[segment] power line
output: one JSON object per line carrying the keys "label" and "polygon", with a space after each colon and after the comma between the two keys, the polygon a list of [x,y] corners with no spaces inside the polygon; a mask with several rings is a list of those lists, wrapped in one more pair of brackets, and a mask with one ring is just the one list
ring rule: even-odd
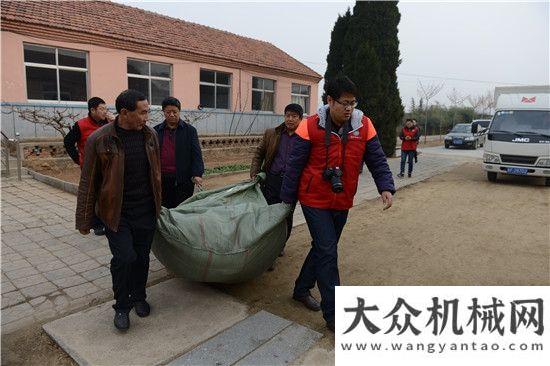
{"label": "power line", "polygon": [[499,84],[516,85],[527,85],[529,84],[523,83],[510,82],[494,81],[483,80],[469,79],[456,78],[450,77],[446,77],[429,75],[415,74],[397,72],[398,75],[417,77],[431,78],[438,79],[448,80],[459,81],[473,82],[480,83]]}
{"label": "power line", "polygon": [[[500,81],[485,80],[471,79],[460,78],[428,75],[421,74],[407,73],[397,72],[397,75],[416,77],[428,78],[437,79],[457,81],[461,81],[478,83],[497,84],[516,85],[520,86],[527,85],[531,85],[528,83],[506,82]],[[310,64],[315,65],[322,65],[327,64],[313,61],[301,60],[302,63]]]}

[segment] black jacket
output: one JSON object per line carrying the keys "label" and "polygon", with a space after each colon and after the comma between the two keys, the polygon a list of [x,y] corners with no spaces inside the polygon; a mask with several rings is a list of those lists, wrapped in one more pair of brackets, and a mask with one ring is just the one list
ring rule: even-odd
{"label": "black jacket", "polygon": [[[191,178],[196,176],[201,177],[204,173],[204,165],[198,135],[196,129],[192,126],[180,119],[176,131],[176,149],[175,153],[176,165],[176,179],[178,184],[183,184],[192,185]],[[166,120],[154,127],[158,135],[161,154],[162,154],[162,149],[164,133],[166,125]]]}

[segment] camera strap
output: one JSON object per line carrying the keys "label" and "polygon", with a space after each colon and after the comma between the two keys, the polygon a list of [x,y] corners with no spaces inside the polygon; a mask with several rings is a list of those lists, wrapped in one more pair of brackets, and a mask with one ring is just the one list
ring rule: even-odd
{"label": "camera strap", "polygon": [[[325,140],[326,160],[325,169],[327,169],[329,165],[329,155],[330,137],[332,130],[332,122],[330,116],[330,110],[327,110],[327,116],[325,126]],[[345,157],[346,147],[350,125],[350,121],[346,121],[342,127],[343,129],[343,134],[341,139],[342,141],[342,167],[339,168],[343,171],[345,162]]]}

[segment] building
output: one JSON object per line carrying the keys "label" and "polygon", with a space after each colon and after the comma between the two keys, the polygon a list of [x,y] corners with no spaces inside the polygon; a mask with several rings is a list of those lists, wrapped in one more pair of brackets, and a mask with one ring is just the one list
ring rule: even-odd
{"label": "building", "polygon": [[182,100],[182,108],[190,111],[201,109],[210,111],[218,116],[238,113],[251,114],[257,117],[280,115],[288,103],[295,102],[302,105],[306,113],[312,113],[318,99],[318,83],[323,77],[270,43],[245,37],[128,6],[106,1],[1,1],[1,28],[2,104],[21,103],[31,105],[61,105],[85,108],[85,101],[92,96],[100,96],[111,106],[119,92],[130,87],[144,92],[153,106],[158,106],[165,96],[172,95]]}

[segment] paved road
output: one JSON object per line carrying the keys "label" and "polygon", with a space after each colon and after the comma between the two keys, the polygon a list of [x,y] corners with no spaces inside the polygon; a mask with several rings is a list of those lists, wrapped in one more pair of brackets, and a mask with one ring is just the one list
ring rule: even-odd
{"label": "paved road", "polygon": [[[102,302],[112,298],[109,264],[111,256],[105,237],[97,237],[92,234],[85,236],[78,234],[74,228],[74,213],[77,197],[27,177],[21,183],[11,178],[2,180],[2,238],[1,243],[2,265],[2,333],[8,333],[32,323],[59,317],[76,309],[85,307],[92,303]],[[398,189],[452,169],[463,162],[465,158],[446,154],[432,154],[430,148],[426,148],[416,164],[412,178],[395,179]],[[379,196],[373,181],[366,168],[361,177],[355,201],[356,205]],[[156,281],[168,275],[161,263],[152,256],[150,281]],[[399,158],[389,159],[390,167],[395,176],[399,171]],[[301,209],[296,209],[295,226],[305,222]]]}
{"label": "paved road", "polygon": [[475,150],[466,149],[450,147],[449,149],[445,149],[444,146],[437,146],[435,147],[429,147],[421,148],[421,152],[424,154],[437,155],[449,157],[482,159],[483,155],[483,148],[479,148]]}
{"label": "paved road", "polygon": [[[2,223],[1,228],[2,280],[1,284],[2,332],[6,333],[34,322],[58,317],[71,311],[112,296],[112,287],[109,265],[111,255],[105,237],[97,237],[92,234],[85,236],[79,234],[74,228],[74,213],[77,197],[27,177],[21,183],[13,179],[2,179]],[[167,276],[167,272],[156,258],[152,257],[149,280],[153,281]]]}

